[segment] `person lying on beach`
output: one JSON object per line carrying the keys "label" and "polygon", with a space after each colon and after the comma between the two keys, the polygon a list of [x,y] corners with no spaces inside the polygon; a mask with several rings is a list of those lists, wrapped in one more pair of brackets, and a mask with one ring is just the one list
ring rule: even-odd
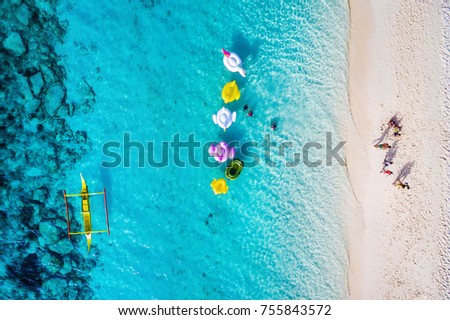
{"label": "person lying on beach", "polygon": [[384,167],[381,172],[380,170],[380,173],[384,173],[385,175],[389,176],[393,174],[393,172],[389,170],[386,170]]}
{"label": "person lying on beach", "polygon": [[398,179],[395,183],[395,186],[400,189],[400,188],[404,189],[405,188],[410,189],[410,187],[408,183],[408,182],[403,183],[399,180]]}
{"label": "person lying on beach", "polygon": [[388,143],[384,143],[382,144],[374,145],[375,148],[379,148],[383,150],[385,150],[391,148],[391,147]]}

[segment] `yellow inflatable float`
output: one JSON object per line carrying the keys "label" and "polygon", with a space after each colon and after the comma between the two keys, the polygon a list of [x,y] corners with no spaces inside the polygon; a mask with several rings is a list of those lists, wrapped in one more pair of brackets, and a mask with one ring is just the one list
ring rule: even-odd
{"label": "yellow inflatable float", "polygon": [[223,178],[219,179],[214,179],[210,185],[211,185],[213,192],[217,195],[222,194],[226,194],[228,190],[228,186],[226,184],[226,180]]}
{"label": "yellow inflatable float", "polygon": [[240,97],[240,92],[238,87],[236,83],[236,81],[234,81],[227,83],[223,88],[222,93],[222,97],[225,103],[228,103],[239,99]]}

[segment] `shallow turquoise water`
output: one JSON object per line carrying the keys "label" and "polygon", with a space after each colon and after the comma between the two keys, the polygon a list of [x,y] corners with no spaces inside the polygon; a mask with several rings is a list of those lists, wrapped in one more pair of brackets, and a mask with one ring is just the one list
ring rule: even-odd
{"label": "shallow turquoise water", "polygon": [[[252,168],[246,168],[237,180],[228,182],[229,193],[218,197],[212,193],[210,184],[213,179],[224,177],[224,165],[217,168],[176,167],[172,161],[165,168],[138,167],[136,149],[132,152],[131,167],[120,166],[110,169],[101,166],[102,161],[111,159],[102,154],[102,146],[109,141],[123,142],[124,133],[129,133],[133,141],[162,143],[171,140],[177,132],[184,141],[192,132],[201,144],[213,141],[254,141],[261,144],[268,133],[276,143],[291,141],[297,153],[307,141],[316,141],[325,145],[325,133],[332,132],[335,146],[340,137],[339,117],[347,112],[346,73],[348,17],[347,1],[129,1],[121,0],[103,1],[63,1],[58,7],[59,19],[68,21],[68,31],[57,50],[66,68],[67,99],[74,103],[84,100],[86,82],[95,91],[95,104],[92,111],[75,115],[67,120],[74,130],[85,130],[92,142],[92,150],[67,174],[66,189],[73,193],[80,189],[79,172],[83,173],[91,191],[108,189],[111,235],[94,235],[92,251],[86,256],[84,241],[79,244],[79,253],[98,262],[89,276],[91,288],[98,299],[337,299],[346,297],[347,258],[340,199],[347,187],[344,168],[338,165],[309,168],[302,163],[293,168],[286,168],[284,158],[276,148],[273,153],[274,168],[262,163]],[[237,121],[225,133],[212,122],[211,115],[222,107],[221,90],[224,84],[235,79],[241,90],[241,100],[228,104],[229,109],[238,111]],[[239,53],[247,73],[247,79],[226,70],[222,62],[221,47]],[[104,221],[101,199],[92,202],[95,228],[102,228]],[[314,151],[311,158],[325,160],[325,149]],[[241,109],[247,103],[256,115],[248,118]],[[272,131],[269,127],[271,120],[277,120],[278,130]],[[195,155],[199,161],[205,151],[197,149]],[[153,151],[159,160],[160,147]]]}

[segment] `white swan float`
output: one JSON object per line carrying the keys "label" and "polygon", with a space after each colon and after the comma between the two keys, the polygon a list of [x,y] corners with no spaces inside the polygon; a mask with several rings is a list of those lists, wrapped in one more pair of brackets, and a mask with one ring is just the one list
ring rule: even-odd
{"label": "white swan float", "polygon": [[223,62],[227,69],[232,72],[238,72],[242,75],[240,76],[246,77],[246,72],[242,67],[242,62],[240,58],[237,54],[233,52],[229,52],[222,48],[222,51],[224,55]]}
{"label": "white swan float", "polygon": [[217,113],[212,116],[212,118],[215,124],[224,129],[224,131],[231,126],[232,123],[236,121],[236,112],[230,113],[232,112],[228,109],[224,107],[222,107]]}

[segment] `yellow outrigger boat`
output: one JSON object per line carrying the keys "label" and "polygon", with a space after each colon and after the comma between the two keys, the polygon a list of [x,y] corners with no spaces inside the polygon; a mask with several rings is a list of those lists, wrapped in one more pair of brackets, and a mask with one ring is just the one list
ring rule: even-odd
{"label": "yellow outrigger boat", "polygon": [[[110,231],[108,217],[108,211],[106,199],[106,188],[103,189],[103,192],[99,192],[89,193],[87,185],[81,173],[80,175],[82,186],[80,194],[67,194],[64,189],[64,197],[66,209],[66,216],[68,227],[68,234],[69,240],[71,235],[78,235],[83,234],[86,236],[88,251],[89,252],[93,233],[103,233],[107,232],[110,236]],[[95,195],[104,195],[104,205],[106,217],[106,230],[93,230],[92,228],[90,206],[89,197]],[[70,221],[68,205],[67,197],[76,197],[74,196],[81,197],[81,213],[84,227],[84,231],[76,232],[71,232],[70,227]]]}

